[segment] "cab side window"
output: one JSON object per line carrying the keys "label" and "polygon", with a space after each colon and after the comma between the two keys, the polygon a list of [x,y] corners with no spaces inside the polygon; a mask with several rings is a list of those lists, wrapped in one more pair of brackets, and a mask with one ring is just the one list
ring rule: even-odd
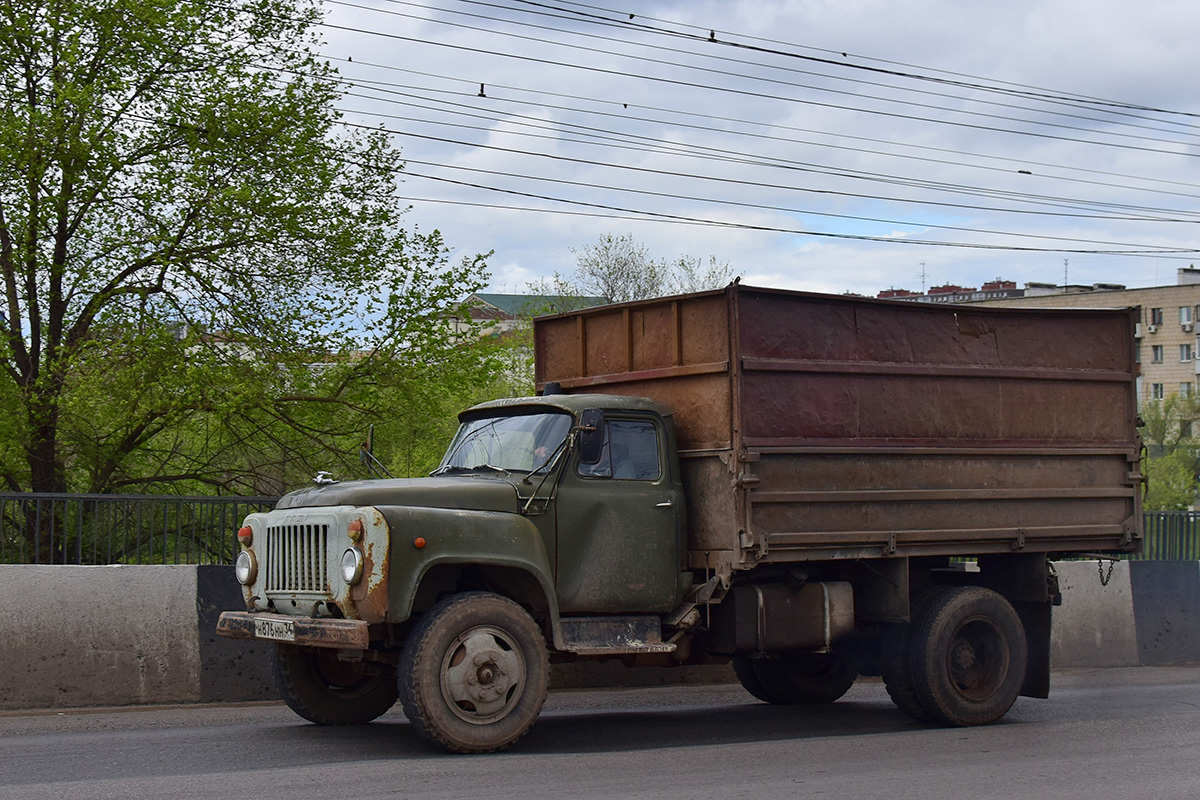
{"label": "cab side window", "polygon": [[601,458],[596,465],[580,465],[579,472],[584,477],[602,477],[627,480],[656,481],[662,474],[657,430],[652,421],[611,419],[607,421]]}

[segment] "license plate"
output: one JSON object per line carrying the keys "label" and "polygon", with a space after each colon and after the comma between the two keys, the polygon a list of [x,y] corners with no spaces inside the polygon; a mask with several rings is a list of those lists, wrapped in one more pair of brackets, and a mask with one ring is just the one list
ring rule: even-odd
{"label": "license plate", "polygon": [[285,620],[267,619],[255,619],[255,636],[259,638],[283,641],[295,641],[295,633],[294,622]]}

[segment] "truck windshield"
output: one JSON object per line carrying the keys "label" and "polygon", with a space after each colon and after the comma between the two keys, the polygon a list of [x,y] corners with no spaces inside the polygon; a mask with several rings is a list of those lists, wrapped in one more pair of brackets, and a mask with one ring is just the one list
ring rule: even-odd
{"label": "truck windshield", "polygon": [[467,420],[461,425],[444,458],[434,475],[458,471],[477,470],[481,471],[530,472],[546,468],[571,429],[572,417],[564,412],[541,413],[498,416]]}

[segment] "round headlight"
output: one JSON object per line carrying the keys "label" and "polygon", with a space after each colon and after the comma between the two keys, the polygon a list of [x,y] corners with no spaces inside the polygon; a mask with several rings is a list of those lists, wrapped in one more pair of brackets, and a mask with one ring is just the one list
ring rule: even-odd
{"label": "round headlight", "polygon": [[258,564],[251,550],[243,550],[238,554],[235,564],[235,575],[238,581],[243,585],[250,585],[256,580]]}
{"label": "round headlight", "polygon": [[356,585],[362,578],[364,566],[364,556],[358,548],[352,547],[345,550],[341,559],[341,573],[344,581],[350,585]]}

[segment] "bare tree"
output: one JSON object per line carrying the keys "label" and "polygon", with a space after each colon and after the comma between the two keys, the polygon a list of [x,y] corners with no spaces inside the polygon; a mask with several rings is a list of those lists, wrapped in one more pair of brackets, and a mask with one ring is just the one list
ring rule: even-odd
{"label": "bare tree", "polygon": [[610,233],[604,235],[595,243],[578,250],[572,250],[576,260],[576,270],[566,277],[556,274],[552,279],[538,283],[537,287],[541,292],[565,295],[588,295],[604,297],[611,302],[618,302],[719,288],[728,284],[736,275],[732,266],[711,256],[706,262],[703,258],[683,255],[672,261],[653,258],[646,246],[634,240],[631,234],[616,236]]}

